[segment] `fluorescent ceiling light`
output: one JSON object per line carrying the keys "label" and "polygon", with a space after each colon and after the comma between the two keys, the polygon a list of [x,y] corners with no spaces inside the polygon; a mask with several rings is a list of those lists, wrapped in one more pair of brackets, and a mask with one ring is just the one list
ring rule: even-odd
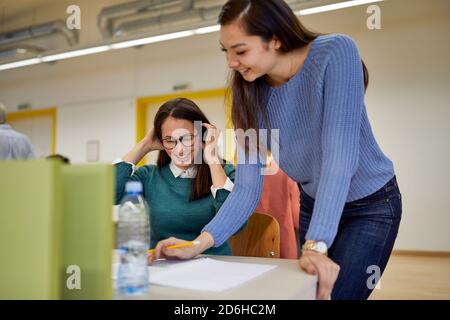
{"label": "fluorescent ceiling light", "polygon": [[[212,26],[172,33],[148,37],[105,45],[83,49],[70,51],[46,56],[23,60],[0,65],[0,71],[22,67],[45,62],[49,62],[87,55],[103,52],[114,49],[120,49],[160,42],[170,40],[187,37],[199,34],[204,34],[220,31],[220,25],[214,25]],[[306,15],[345,8],[383,1],[384,0],[351,0],[328,5],[296,11],[295,15]]]}
{"label": "fluorescent ceiling light", "polygon": [[152,43],[160,42],[180,38],[187,37],[191,36],[195,34],[193,30],[189,30],[187,31],[183,31],[174,33],[166,34],[155,36],[139,39],[122,42],[112,44],[109,46],[113,49],[119,49],[137,46],[144,45]]}
{"label": "fluorescent ceiling light", "polygon": [[352,0],[350,1],[346,1],[333,4],[327,5],[311,8],[300,10],[295,12],[296,15],[306,15],[319,13],[329,11],[335,10],[361,5],[384,1],[382,0]]}
{"label": "fluorescent ceiling light", "polygon": [[42,59],[38,58],[31,58],[33,59],[28,59],[14,62],[0,65],[0,71],[5,70],[27,66],[40,63]]}
{"label": "fluorescent ceiling light", "polygon": [[201,28],[194,30],[194,33],[197,34],[205,34],[213,32],[216,32],[220,30],[220,25],[214,25],[212,26]]}
{"label": "fluorescent ceiling light", "polygon": [[104,45],[102,46],[94,47],[83,49],[65,52],[63,53],[46,56],[45,56],[40,59],[44,62],[48,62],[60,60],[87,55],[96,53],[103,52],[110,50],[110,46]]}

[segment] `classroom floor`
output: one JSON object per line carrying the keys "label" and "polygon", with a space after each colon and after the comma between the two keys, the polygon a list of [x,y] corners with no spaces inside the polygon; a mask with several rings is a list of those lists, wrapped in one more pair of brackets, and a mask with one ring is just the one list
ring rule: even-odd
{"label": "classroom floor", "polygon": [[381,280],[381,285],[379,290],[374,290],[370,298],[372,300],[413,299],[441,299],[450,300],[450,256],[423,256],[400,254],[394,254],[391,257],[387,267]]}

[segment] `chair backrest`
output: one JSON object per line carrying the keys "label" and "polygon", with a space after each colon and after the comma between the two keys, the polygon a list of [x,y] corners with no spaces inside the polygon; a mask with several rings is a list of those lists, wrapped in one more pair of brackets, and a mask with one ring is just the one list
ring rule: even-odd
{"label": "chair backrest", "polygon": [[249,219],[246,227],[242,231],[230,238],[229,243],[231,247],[233,255],[238,256],[246,256],[272,258],[280,258],[280,230],[278,222],[275,218],[268,214],[260,212],[254,212],[252,216]]}

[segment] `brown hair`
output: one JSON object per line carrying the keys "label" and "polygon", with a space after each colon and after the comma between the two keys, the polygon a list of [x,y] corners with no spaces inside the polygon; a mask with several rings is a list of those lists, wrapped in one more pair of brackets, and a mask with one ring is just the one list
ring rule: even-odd
{"label": "brown hair", "polygon": [[6,107],[2,104],[0,102],[0,124],[2,124],[6,123],[7,119],[7,112]]}
{"label": "brown hair", "polygon": [[[218,19],[218,23],[223,26],[238,21],[249,35],[261,37],[263,41],[269,42],[275,37],[280,41],[281,46],[280,50],[285,53],[304,47],[320,35],[309,30],[303,26],[287,3],[282,0],[228,0],[222,8]],[[261,115],[265,127],[268,128],[267,116],[265,110],[266,99],[264,88],[264,80],[262,76],[253,82],[247,82],[238,71],[232,71],[230,78],[230,89],[232,92],[232,119],[235,129],[243,129],[244,131],[250,129],[258,129],[258,120],[257,115]],[[364,81],[365,88],[367,88],[369,79],[368,71],[363,61]]]}
{"label": "brown hair", "polygon": [[70,159],[60,154],[53,154],[48,156],[45,158],[50,160],[55,159],[56,159],[60,161],[65,164],[70,164]]}
{"label": "brown hair", "polygon": [[[176,98],[164,103],[159,109],[154,120],[154,127],[157,138],[161,141],[162,139],[162,126],[165,120],[169,117],[191,121],[191,122],[198,121],[205,123],[210,124],[209,120],[197,105],[191,100],[184,98]],[[197,174],[192,183],[191,201],[196,200],[208,195],[210,192],[210,188],[212,184],[212,178],[208,164],[203,161],[201,164],[194,164],[197,168]],[[158,155],[157,164],[158,168],[162,168],[170,163],[171,159],[165,150],[161,150]]]}

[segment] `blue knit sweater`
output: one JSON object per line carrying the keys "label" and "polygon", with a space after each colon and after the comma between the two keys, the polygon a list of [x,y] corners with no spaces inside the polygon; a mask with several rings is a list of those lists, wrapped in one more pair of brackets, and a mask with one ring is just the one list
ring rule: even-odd
{"label": "blue knit sweater", "polygon": [[[302,190],[315,199],[312,219],[305,238],[309,240],[325,241],[330,248],[336,236],[340,219],[345,203],[360,199],[373,193],[379,189],[394,176],[393,164],[382,152],[373,136],[364,101],[363,73],[360,55],[354,41],[348,36],[336,34],[320,36],[313,41],[303,67],[286,83],[279,87],[271,87],[267,85],[267,115],[270,129],[279,129],[279,167],[294,180],[300,183]],[[219,246],[235,232],[253,212],[258,205],[262,189],[264,176],[260,174],[261,164],[237,164],[234,188],[215,217],[202,231],[207,231],[214,237],[215,246]]]}

